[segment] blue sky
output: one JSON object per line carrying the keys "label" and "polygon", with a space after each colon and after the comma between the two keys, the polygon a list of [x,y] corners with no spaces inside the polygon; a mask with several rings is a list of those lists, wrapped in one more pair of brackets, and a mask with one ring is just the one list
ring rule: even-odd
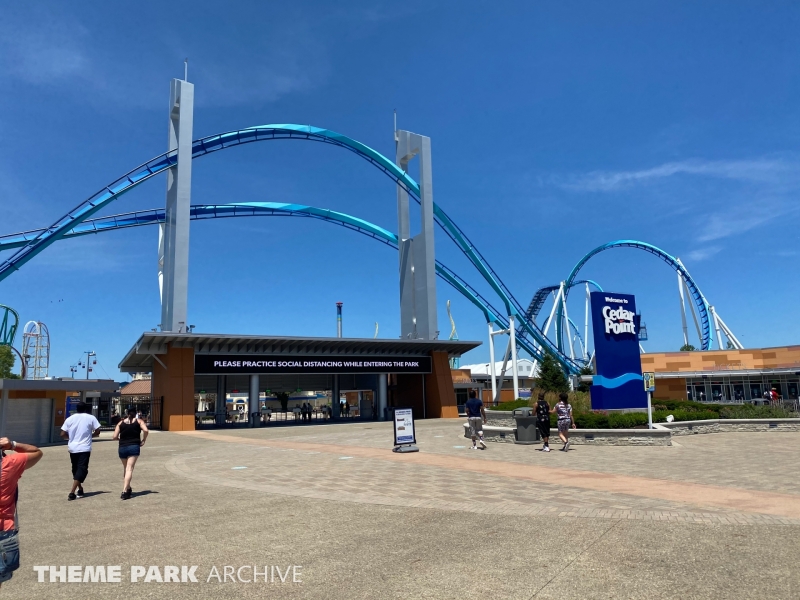
{"label": "blue sky", "polygon": [[[337,130],[393,157],[392,111],[397,108],[399,126],[432,137],[435,199],[473,240],[524,305],[540,286],[558,283],[589,249],[617,238],[642,239],[682,258],[712,304],[747,347],[798,344],[798,194],[800,190],[799,5],[788,2],[539,2],[274,3],[144,2],[127,5],[103,2],[36,2],[5,6],[0,33],[0,233],[45,226],[129,169],[166,150],[169,80],[181,76],[186,55],[196,92],[195,137],[266,123],[302,123]],[[189,316],[197,331],[287,335],[335,335],[335,301],[344,301],[346,336],[371,337],[378,321],[381,338],[399,335],[397,254],[386,246],[313,219],[227,219],[192,225]],[[141,332],[158,324],[157,228],[141,228],[58,243],[0,284],[0,302],[17,308],[24,320],[43,320],[52,331],[52,375],[66,375],[85,349],[98,352],[101,376],[118,377],[117,363]],[[389,179],[347,151],[308,143],[270,142],[235,148],[194,162],[193,204],[245,201],[297,202],[347,212],[396,231],[395,191]],[[647,350],[674,350],[682,343],[675,274],[663,262],[630,250],[614,250],[592,259],[582,273],[611,290],[635,294],[650,333]],[[442,336],[450,332],[443,303],[451,298],[460,339],[486,340],[485,325],[479,312],[443,282],[438,287]],[[161,176],[139,187],[102,213],[109,214],[164,206],[166,182]],[[478,275],[439,231],[436,256],[489,294]],[[488,355],[485,344],[464,360],[480,362]],[[575,294],[569,313],[582,315],[582,300]]]}

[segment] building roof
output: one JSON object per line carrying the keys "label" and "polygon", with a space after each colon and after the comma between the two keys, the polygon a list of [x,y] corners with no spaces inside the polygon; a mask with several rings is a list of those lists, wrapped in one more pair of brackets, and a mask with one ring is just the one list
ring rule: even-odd
{"label": "building roof", "polygon": [[126,384],[120,391],[121,395],[135,396],[150,395],[152,392],[152,379],[137,379]]}
{"label": "building roof", "polygon": [[[481,375],[489,375],[490,363],[483,363],[468,365],[460,365],[459,369],[470,369],[472,376]],[[533,361],[526,358],[518,358],[519,375],[530,376],[533,365]],[[503,361],[496,361],[495,366],[496,375],[500,375],[503,365]],[[506,366],[506,375],[509,376],[513,375],[512,363],[509,359]]]}
{"label": "building roof", "polygon": [[759,369],[727,369],[696,371],[679,371],[671,372],[655,371],[655,379],[671,379],[695,378],[718,379],[722,377],[733,378],[737,378],[766,375],[800,375],[800,367],[797,366],[789,368]]}
{"label": "building roof", "polygon": [[196,354],[236,354],[302,356],[417,356],[427,355],[432,351],[447,352],[450,357],[459,356],[479,346],[481,342],[469,341],[390,339],[290,337],[191,333],[145,332],[118,365],[122,372],[151,371],[155,356],[166,354],[169,346],[176,348],[193,348]]}
{"label": "building roof", "polygon": [[4,390],[43,391],[59,391],[80,392],[84,391],[103,392],[115,392],[119,387],[116,381],[108,380],[89,380],[66,378],[60,378],[58,379],[35,380],[5,379],[0,379],[0,389]]}

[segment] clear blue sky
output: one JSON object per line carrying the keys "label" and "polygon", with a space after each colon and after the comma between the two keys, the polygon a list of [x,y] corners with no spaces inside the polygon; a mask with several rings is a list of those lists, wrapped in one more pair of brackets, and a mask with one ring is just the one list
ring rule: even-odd
{"label": "clear blue sky", "polygon": [[[646,240],[682,258],[713,305],[747,347],[799,343],[798,223],[800,180],[800,4],[789,2],[559,2],[292,2],[137,2],[44,2],[7,4],[0,27],[0,232],[7,233],[46,225],[131,168],[166,150],[169,80],[183,75],[183,57],[190,57],[189,79],[196,85],[195,137],[266,123],[310,124],[340,131],[392,157],[392,110],[398,110],[400,127],[432,137],[435,199],[473,240],[524,304],[539,286],[560,282],[587,250],[620,237]],[[382,338],[399,335],[397,257],[393,249],[316,220],[264,218],[211,221],[191,226],[190,320],[202,332],[335,336],[335,301],[345,302],[345,336],[372,337],[377,320]],[[141,228],[57,244],[0,284],[0,302],[50,326],[53,348],[52,375],[66,375],[85,349],[98,351],[101,376],[120,377],[116,365],[138,336],[158,324],[157,228]],[[248,201],[294,202],[346,211],[396,231],[395,189],[389,179],[347,151],[309,143],[269,142],[233,149],[194,162],[193,203]],[[675,274],[662,262],[626,249],[593,258],[583,273],[609,290],[634,293],[650,332],[647,350],[674,350],[682,344]],[[483,316],[444,283],[439,283],[440,329],[449,334],[444,304],[450,298],[461,339],[486,340]],[[166,182],[159,176],[123,198],[102,214],[164,206]],[[442,233],[437,234],[437,257],[486,291],[479,278]],[[467,362],[486,360],[486,345],[466,357]],[[571,314],[583,313],[577,293],[569,306]]]}

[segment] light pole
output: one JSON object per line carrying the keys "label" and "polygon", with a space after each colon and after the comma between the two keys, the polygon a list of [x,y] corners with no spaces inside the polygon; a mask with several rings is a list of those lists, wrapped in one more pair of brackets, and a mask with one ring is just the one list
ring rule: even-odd
{"label": "light pole", "polygon": [[96,357],[96,353],[93,351],[87,351],[83,353],[87,356],[85,365],[86,371],[86,379],[89,380],[89,374],[92,370],[91,364],[96,364],[96,358],[92,361],[92,357]]}

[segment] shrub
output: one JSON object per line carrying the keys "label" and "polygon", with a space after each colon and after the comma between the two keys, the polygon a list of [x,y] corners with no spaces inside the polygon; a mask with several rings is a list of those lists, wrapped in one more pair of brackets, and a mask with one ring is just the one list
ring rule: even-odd
{"label": "shrub", "polygon": [[727,406],[720,409],[720,418],[725,419],[748,419],[771,418],[786,418],[797,417],[797,414],[793,412],[780,407],[764,406],[756,406],[748,404],[733,406]]}
{"label": "shrub", "polygon": [[684,400],[665,400],[659,399],[657,405],[653,407],[655,411],[657,406],[659,410],[679,411],[680,410],[688,412],[697,411],[711,411],[719,414],[721,406],[717,404],[710,404]]}
{"label": "shrub", "polygon": [[711,411],[686,410],[680,409],[678,410],[659,410],[653,412],[653,422],[660,423],[666,422],[666,418],[668,415],[672,415],[675,421],[713,420],[719,419],[719,413]]}
{"label": "shrub", "polygon": [[497,411],[510,411],[522,407],[530,406],[531,404],[529,399],[519,398],[513,401],[499,403],[497,406],[490,406],[488,410]]}
{"label": "shrub", "polygon": [[[574,413],[575,422],[578,428],[587,429],[604,429],[609,428],[609,417],[608,413],[601,411],[590,411],[588,412],[578,412]],[[551,427],[557,427],[557,422],[556,415],[551,415]]]}
{"label": "shrub", "polygon": [[635,412],[637,413],[613,413],[609,415],[609,428],[633,428],[637,426],[647,425],[648,422],[647,413]]}

